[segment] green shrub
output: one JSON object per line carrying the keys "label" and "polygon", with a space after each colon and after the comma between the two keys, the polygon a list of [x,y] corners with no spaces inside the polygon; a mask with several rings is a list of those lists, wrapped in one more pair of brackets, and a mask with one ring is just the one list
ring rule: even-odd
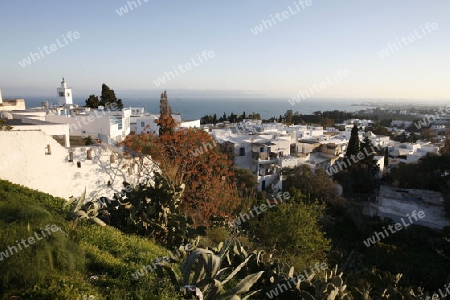
{"label": "green shrub", "polygon": [[[64,219],[51,213],[41,204],[28,191],[21,195],[21,189],[16,189],[9,184],[1,182],[2,186],[6,187],[1,193],[4,197],[0,197],[0,226],[2,230],[0,234],[0,252],[2,252],[0,268],[0,291],[21,289],[42,284],[57,271],[63,274],[69,274],[73,272],[83,272],[85,263],[83,250],[77,244],[72,241],[64,231],[65,225]],[[53,231],[51,226],[58,227],[62,230]],[[45,226],[49,226],[47,231]],[[28,238],[32,238],[31,243]]]}

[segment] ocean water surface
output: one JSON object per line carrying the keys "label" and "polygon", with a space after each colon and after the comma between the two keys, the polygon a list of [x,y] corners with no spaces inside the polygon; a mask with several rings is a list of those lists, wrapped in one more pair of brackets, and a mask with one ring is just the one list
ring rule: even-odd
{"label": "ocean water surface", "polygon": [[[244,112],[248,115],[254,112],[260,114],[262,118],[267,119],[274,116],[284,115],[287,110],[291,109],[295,112],[297,111],[303,114],[309,114],[315,111],[334,110],[339,110],[353,112],[364,108],[360,106],[353,106],[352,103],[363,103],[364,99],[359,100],[351,99],[306,99],[292,106],[286,98],[279,99],[273,98],[181,98],[177,97],[168,99],[174,113],[181,113],[183,120],[191,120],[198,119],[206,115],[212,115],[216,113],[218,118],[222,116],[224,112],[228,115],[232,112],[236,114],[240,115]],[[122,98],[125,107],[144,107],[146,112],[153,113],[159,113],[159,98]],[[37,107],[44,101],[49,101],[49,103],[56,103],[56,101],[51,99],[40,97],[31,97],[25,98],[27,108]],[[81,98],[74,98],[74,103],[80,105],[85,105],[85,99]]]}

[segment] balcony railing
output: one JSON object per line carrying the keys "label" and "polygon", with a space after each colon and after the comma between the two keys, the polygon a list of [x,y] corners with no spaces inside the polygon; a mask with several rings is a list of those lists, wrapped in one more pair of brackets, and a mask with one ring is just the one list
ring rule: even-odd
{"label": "balcony railing", "polygon": [[267,161],[275,161],[277,160],[279,156],[277,153],[271,152],[270,153],[264,152],[252,152],[252,157],[254,160]]}

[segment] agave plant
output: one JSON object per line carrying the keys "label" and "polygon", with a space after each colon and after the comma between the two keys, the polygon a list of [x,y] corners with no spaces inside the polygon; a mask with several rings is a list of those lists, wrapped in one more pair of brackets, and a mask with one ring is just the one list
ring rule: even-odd
{"label": "agave plant", "polygon": [[64,207],[70,207],[68,215],[69,220],[85,219],[89,221],[97,224],[103,226],[107,224],[98,217],[101,212],[103,208],[97,201],[90,201],[85,204],[86,196],[86,188],[80,197],[70,197],[68,201],[64,205]]}
{"label": "agave plant", "polygon": [[[387,272],[374,270],[366,274],[353,275],[363,279],[363,283],[356,286],[351,286],[345,282],[343,275],[336,264],[334,269],[316,273],[311,273],[300,280],[293,280],[295,275],[294,268],[289,266],[274,258],[270,255],[266,259],[264,251],[255,251],[251,252],[233,237],[230,241],[218,245],[207,249],[199,248],[193,250],[181,264],[181,279],[168,262],[159,263],[157,267],[157,274],[162,277],[169,276],[176,288],[181,291],[183,298],[212,300],[221,299],[231,300],[248,299],[263,299],[344,300],[399,299],[425,299],[426,295],[421,288],[415,289],[410,287],[402,288],[398,285],[401,279],[401,274],[393,275]],[[282,285],[286,288],[274,290]]]}
{"label": "agave plant", "polygon": [[[181,265],[182,278],[179,278],[173,269],[167,264],[160,264],[157,271],[160,276],[168,275],[171,279],[175,287],[181,291],[184,297],[195,297],[196,299],[215,300],[240,300],[249,299],[250,296],[257,294],[259,290],[253,288],[255,284],[265,271],[261,271],[244,276],[246,264],[255,257],[254,253],[247,255],[245,259],[236,266],[229,266],[223,267],[224,259],[230,256],[228,252],[232,249],[233,240],[226,243],[222,243],[213,251],[208,249],[198,248],[192,251],[187,258]],[[238,283],[232,287],[229,286],[231,280],[238,280],[234,278],[237,277],[240,279]],[[167,271],[164,274],[163,270]]]}

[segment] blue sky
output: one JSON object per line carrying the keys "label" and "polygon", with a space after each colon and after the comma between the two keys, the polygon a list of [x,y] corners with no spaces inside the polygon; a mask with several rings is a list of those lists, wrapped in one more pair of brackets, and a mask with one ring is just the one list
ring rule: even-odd
{"label": "blue sky", "polygon": [[[329,79],[340,70],[348,70],[350,75],[315,93],[315,97],[430,99],[450,99],[450,17],[450,0],[423,1],[411,0],[384,1],[354,0],[313,0],[310,6],[301,7],[297,0],[239,0],[218,1],[144,0],[134,0],[138,7],[130,8],[129,1],[119,0],[74,1],[58,0],[35,1],[34,0],[0,1],[0,9],[3,13],[0,19],[0,87],[4,96],[53,96],[62,76],[73,87],[75,97],[99,92],[102,83],[106,83],[120,95],[135,90],[155,98],[164,89],[206,96],[212,94],[232,95],[291,98],[313,86]],[[198,65],[158,86],[153,82],[179,65],[193,61]],[[24,67],[18,64],[32,53],[56,43],[58,38],[62,46]],[[416,32],[421,36],[398,50],[385,48]],[[277,23],[255,35],[251,31],[264,20],[270,20],[272,14]],[[214,57],[200,64],[196,55],[205,51],[214,51]],[[79,38],[65,44],[62,37],[70,31],[79,33]],[[289,5],[296,14],[288,13],[282,21],[275,19],[275,14],[289,11]],[[424,32],[427,23],[436,23],[439,28]],[[129,11],[120,16],[116,11],[125,5]],[[382,58],[378,55],[382,49],[390,52]]]}

